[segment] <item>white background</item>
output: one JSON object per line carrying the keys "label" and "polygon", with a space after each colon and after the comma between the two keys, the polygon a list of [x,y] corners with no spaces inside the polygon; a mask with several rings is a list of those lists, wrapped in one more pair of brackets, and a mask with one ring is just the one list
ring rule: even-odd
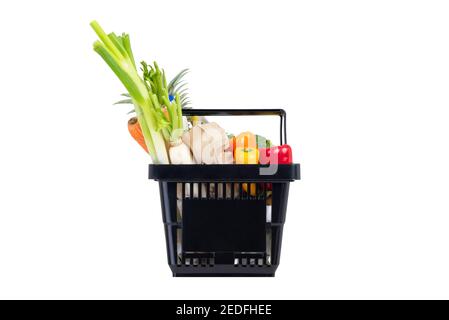
{"label": "white background", "polygon": [[[446,1],[47,1],[18,1],[0,3],[1,48],[0,53],[0,298],[125,298],[152,299],[241,298],[252,299],[303,298],[449,298],[449,206],[448,95],[449,75],[449,7]],[[124,88],[92,48],[96,36],[88,25],[91,19],[97,19],[107,31],[130,32],[136,59],[156,60],[167,70],[169,78],[186,66],[192,70],[188,77],[194,107],[284,107],[288,113],[288,132],[295,159],[302,164],[302,180],[292,184],[281,262],[275,279],[172,278],[167,262],[157,183],[146,179],[149,159],[127,134],[127,106],[112,106]],[[238,128],[265,133],[274,139],[275,125],[244,121]]]}

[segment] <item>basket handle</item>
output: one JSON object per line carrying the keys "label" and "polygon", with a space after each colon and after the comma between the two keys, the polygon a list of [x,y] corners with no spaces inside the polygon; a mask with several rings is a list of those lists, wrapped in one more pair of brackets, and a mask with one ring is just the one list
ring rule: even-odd
{"label": "basket handle", "polygon": [[276,115],[280,117],[280,145],[287,143],[286,124],[286,112],[282,109],[183,109],[182,112],[184,116],[257,116]]}

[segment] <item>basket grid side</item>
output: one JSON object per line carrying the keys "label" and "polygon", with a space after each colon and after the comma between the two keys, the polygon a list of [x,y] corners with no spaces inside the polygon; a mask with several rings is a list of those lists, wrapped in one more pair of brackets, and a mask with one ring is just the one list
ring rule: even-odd
{"label": "basket grid side", "polygon": [[[212,182],[189,182],[181,183],[174,183],[176,192],[176,265],[180,266],[201,267],[213,267],[218,263],[231,264],[235,267],[262,267],[271,265],[272,243],[271,216],[272,206],[272,192],[273,184],[270,182],[257,183],[235,182],[224,183]],[[262,252],[234,252],[225,254],[218,252],[198,252],[183,250],[183,204],[193,199],[204,201],[212,200],[227,201],[240,201],[263,200],[265,207],[265,220],[266,224],[265,233],[265,250]],[[217,258],[218,254],[222,258]]]}

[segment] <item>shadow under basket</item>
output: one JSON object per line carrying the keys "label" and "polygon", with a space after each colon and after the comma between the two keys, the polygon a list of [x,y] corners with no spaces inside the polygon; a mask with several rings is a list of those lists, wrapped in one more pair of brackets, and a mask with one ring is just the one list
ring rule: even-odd
{"label": "shadow under basket", "polygon": [[149,165],[149,178],[159,181],[162,211],[166,238],[168,262],[174,276],[274,276],[279,263],[280,257],[283,227],[285,221],[288,197],[289,183],[300,178],[300,168],[298,164],[278,165],[277,171],[271,175],[261,175],[261,165]]}

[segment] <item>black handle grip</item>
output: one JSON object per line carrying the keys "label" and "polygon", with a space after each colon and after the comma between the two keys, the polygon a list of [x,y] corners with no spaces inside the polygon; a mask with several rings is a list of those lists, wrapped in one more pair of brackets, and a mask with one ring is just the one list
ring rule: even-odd
{"label": "black handle grip", "polygon": [[287,143],[286,124],[286,112],[282,109],[183,109],[182,112],[184,116],[262,116],[273,115],[280,116],[280,145]]}

